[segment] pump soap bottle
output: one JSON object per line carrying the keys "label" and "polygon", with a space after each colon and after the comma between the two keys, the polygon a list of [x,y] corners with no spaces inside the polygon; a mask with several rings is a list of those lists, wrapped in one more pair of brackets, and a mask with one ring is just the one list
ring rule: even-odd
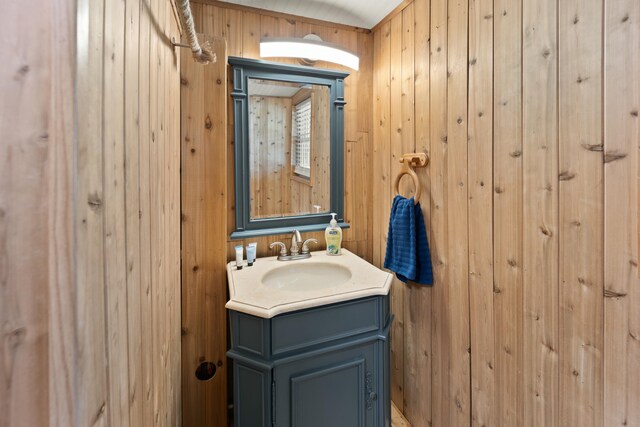
{"label": "pump soap bottle", "polygon": [[331,213],[332,217],[330,224],[325,231],[325,237],[327,249],[327,255],[341,255],[342,230],[337,224],[336,218],[336,213]]}

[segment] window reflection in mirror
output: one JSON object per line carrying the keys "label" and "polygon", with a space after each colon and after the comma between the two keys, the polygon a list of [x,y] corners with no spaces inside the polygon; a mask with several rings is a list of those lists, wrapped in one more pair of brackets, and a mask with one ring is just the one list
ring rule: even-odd
{"label": "window reflection in mirror", "polygon": [[248,78],[249,143],[250,197],[250,219],[274,218],[330,212],[330,95],[328,86]]}

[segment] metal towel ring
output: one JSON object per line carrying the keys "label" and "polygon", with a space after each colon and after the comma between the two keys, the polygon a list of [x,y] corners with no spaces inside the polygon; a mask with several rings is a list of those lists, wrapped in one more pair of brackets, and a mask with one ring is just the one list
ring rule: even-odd
{"label": "metal towel ring", "polygon": [[399,185],[402,175],[409,174],[414,182],[415,187],[414,204],[419,203],[422,191],[420,181],[413,167],[425,167],[428,163],[428,158],[425,153],[416,153],[414,154],[404,154],[399,160],[401,164],[401,167],[399,172],[395,179],[394,186],[395,193],[399,195]]}

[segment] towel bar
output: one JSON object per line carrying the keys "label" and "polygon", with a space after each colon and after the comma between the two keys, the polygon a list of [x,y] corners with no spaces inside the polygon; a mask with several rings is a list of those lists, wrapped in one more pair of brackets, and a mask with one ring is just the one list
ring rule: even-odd
{"label": "towel bar", "polygon": [[400,172],[398,174],[395,179],[394,188],[396,194],[400,194],[399,189],[399,184],[403,175],[407,174],[411,176],[414,182],[416,190],[414,197],[414,204],[418,204],[421,194],[421,183],[416,173],[413,168],[416,167],[425,167],[428,163],[429,159],[425,153],[412,153],[410,154],[404,154],[399,160],[401,164]]}

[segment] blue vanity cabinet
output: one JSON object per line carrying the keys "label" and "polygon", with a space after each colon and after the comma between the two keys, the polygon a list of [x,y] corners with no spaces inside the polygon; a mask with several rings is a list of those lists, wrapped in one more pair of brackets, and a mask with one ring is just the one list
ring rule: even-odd
{"label": "blue vanity cabinet", "polygon": [[227,355],[234,360],[234,411],[236,427],[342,427],[390,427],[389,344],[389,328],[391,321],[388,296],[373,296],[284,314],[266,319],[230,310],[231,334],[232,345]]}

